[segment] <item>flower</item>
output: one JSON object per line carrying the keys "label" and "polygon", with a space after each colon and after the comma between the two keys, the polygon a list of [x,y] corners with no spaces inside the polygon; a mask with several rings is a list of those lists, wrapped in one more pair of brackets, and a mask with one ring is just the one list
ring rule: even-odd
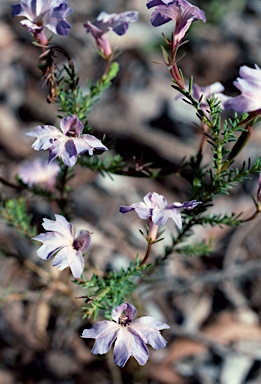
{"label": "flower", "polygon": [[64,35],[68,35],[68,30],[72,26],[64,19],[73,11],[70,7],[68,9],[67,0],[22,0],[21,4],[17,4],[12,6],[12,16],[24,16],[28,20],[22,20],[21,24],[26,27],[29,31],[33,33],[37,41],[45,46],[48,42],[48,41],[44,33],[43,28],[45,25],[49,30],[55,34]]}
{"label": "flower", "polygon": [[135,307],[128,303],[123,303],[113,309],[111,314],[113,321],[108,321],[106,320],[98,322],[89,329],[85,329],[82,334],[82,338],[95,338],[96,340],[93,348],[91,352],[94,354],[104,354],[108,352],[115,340],[114,352],[113,350],[115,364],[121,367],[124,367],[128,359],[132,356],[137,360],[140,365],[145,365],[149,356],[149,352],[146,344],[150,345],[155,349],[160,349],[166,346],[167,342],[161,335],[159,330],[168,329],[168,325],[157,321],[157,320],[150,316],[145,316],[134,320],[136,316],[137,311]]}
{"label": "flower", "polygon": [[34,131],[26,133],[26,135],[37,138],[32,147],[37,151],[42,149],[44,150],[49,149],[49,163],[57,157],[61,157],[62,160],[69,168],[76,164],[78,156],[88,150],[89,156],[93,155],[94,149],[107,150],[109,149],[101,143],[97,138],[89,134],[81,134],[84,127],[83,125],[76,115],[66,117],[61,120],[60,129],[50,125],[39,126],[35,127]]}
{"label": "flower", "polygon": [[87,30],[87,32],[90,32],[95,39],[99,50],[103,53],[103,54],[107,59],[111,55],[112,51],[109,41],[106,34],[110,29],[119,35],[124,35],[128,29],[129,23],[137,21],[138,17],[138,12],[132,11],[117,14],[116,13],[110,14],[102,12],[98,15],[97,20],[93,22],[87,21],[84,24],[84,26]]}
{"label": "flower", "polygon": [[55,217],[56,221],[47,219],[43,219],[43,228],[49,232],[40,234],[32,239],[43,243],[43,245],[38,249],[37,254],[40,258],[46,260],[55,255],[53,262],[53,266],[59,266],[60,271],[68,267],[70,267],[72,273],[75,278],[80,278],[84,268],[83,252],[87,249],[90,244],[92,233],[86,230],[80,230],[74,236],[73,226],[61,215],[56,214]]}
{"label": "flower", "polygon": [[188,1],[184,0],[176,0],[172,1],[166,0],[147,0],[147,8],[157,7],[152,14],[151,21],[152,25],[156,27],[166,23],[172,20],[176,21],[175,22],[175,28],[173,45],[175,48],[184,37],[192,22],[196,20],[201,20],[205,22],[206,20],[204,12],[197,7],[192,5]]}
{"label": "flower", "polygon": [[150,191],[144,198],[144,202],[135,203],[129,206],[120,206],[120,213],[126,213],[134,210],[138,215],[142,219],[146,219],[150,218],[153,223],[157,225],[165,225],[165,224],[169,218],[172,218],[180,230],[182,228],[181,213],[177,210],[182,209],[192,209],[201,203],[195,200],[187,201],[183,203],[175,202],[169,205],[165,197],[155,192],[151,193]]}
{"label": "flower", "polygon": [[225,109],[231,109],[237,112],[242,113],[256,111],[261,110],[261,70],[256,63],[254,69],[247,66],[241,66],[239,70],[239,77],[234,81],[234,85],[241,91],[241,95],[237,96],[233,98],[229,98],[223,105]]}
{"label": "flower", "polygon": [[28,161],[23,164],[18,174],[22,182],[30,187],[31,187],[35,184],[41,185],[48,188],[52,189],[55,184],[57,175],[58,175],[60,168],[57,163],[47,164],[46,161],[37,158],[32,161]]}

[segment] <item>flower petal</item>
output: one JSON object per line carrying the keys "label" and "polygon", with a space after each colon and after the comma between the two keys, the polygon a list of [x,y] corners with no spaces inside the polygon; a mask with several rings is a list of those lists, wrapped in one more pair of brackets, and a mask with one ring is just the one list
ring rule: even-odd
{"label": "flower petal", "polygon": [[234,84],[241,92],[241,95],[234,98],[230,98],[223,103],[223,107],[227,109],[231,109],[235,111],[240,113],[256,111],[261,110],[261,69],[255,64],[255,69],[245,66],[240,67],[239,73],[240,77],[238,77]]}
{"label": "flower petal", "polygon": [[227,109],[231,109],[236,112],[241,113],[249,112],[254,111],[261,109],[261,105],[260,100],[259,98],[250,98],[245,96],[247,95],[242,95],[229,99],[223,103],[224,108]]}
{"label": "flower petal", "polygon": [[154,349],[158,349],[163,348],[166,346],[167,342],[160,333],[159,330],[166,329],[170,328],[167,324],[159,322],[152,317],[150,316],[145,316],[140,318],[133,321],[130,327],[136,331],[140,336],[145,343],[151,345]]}
{"label": "flower petal", "polygon": [[126,315],[131,322],[136,316],[137,312],[137,310],[132,304],[126,303],[126,307],[125,311]]}
{"label": "flower petal", "polygon": [[63,247],[63,245],[60,245],[58,241],[57,240],[57,234],[53,233],[44,233],[46,234],[41,234],[31,239],[41,242],[43,242],[42,246],[37,250],[37,253],[38,257],[43,258],[41,259],[47,260]]}
{"label": "flower petal", "polygon": [[137,311],[135,307],[132,305],[128,303],[124,303],[114,308],[111,313],[112,319],[117,323],[119,323],[119,319],[124,311],[128,319],[128,321],[132,321],[136,316]]}
{"label": "flower petal", "polygon": [[138,21],[138,12],[132,11],[127,11],[129,12],[124,12],[117,14],[118,13],[109,14],[105,12],[101,12],[98,16],[96,21],[93,22],[93,26],[94,25],[104,33],[105,33],[110,30],[113,30],[116,34],[121,35],[125,34],[129,26],[129,23]]}
{"label": "flower petal", "polygon": [[104,145],[103,145],[101,141],[94,136],[89,134],[84,134],[80,137],[92,148],[93,148],[101,150],[108,150],[108,148]]}
{"label": "flower petal", "polygon": [[70,247],[65,247],[57,253],[53,260],[52,266],[58,266],[60,271],[61,271],[69,266],[68,263],[68,256],[67,258],[68,252],[69,252],[72,250],[68,248]]}
{"label": "flower petal", "polygon": [[108,352],[111,347],[113,342],[114,342],[117,337],[120,330],[121,326],[111,321],[104,320],[106,321],[101,321],[93,325],[93,327],[89,329],[85,329],[82,334],[83,339],[84,338],[95,338],[96,340],[91,352],[94,354],[104,354]]}
{"label": "flower petal", "polygon": [[138,202],[140,203],[135,203],[130,206],[121,206],[120,208],[120,212],[122,213],[126,213],[132,210],[136,210],[135,211],[141,219],[147,219],[151,216],[151,212],[152,210],[146,206],[143,202]]}
{"label": "flower petal", "polygon": [[158,208],[159,207],[155,207],[153,210],[152,217],[152,221],[157,225],[165,225],[169,217],[167,213],[167,210],[163,210]]}
{"label": "flower petal", "polygon": [[70,270],[71,268],[72,275],[76,278],[80,278],[83,272],[84,268],[84,260],[81,252],[76,252],[72,260],[69,264]]}
{"label": "flower petal", "polygon": [[78,156],[74,141],[74,139],[70,139],[65,142],[65,144],[63,150],[61,154],[61,157],[63,161],[66,166],[71,167],[75,165],[77,161]]}
{"label": "flower petal", "polygon": [[53,215],[55,216],[56,221],[47,219],[45,218],[43,219],[43,223],[42,225],[45,230],[49,231],[53,231],[61,233],[64,237],[67,237],[68,241],[72,242],[74,236],[72,224],[68,222],[64,216],[57,214]]}
{"label": "flower petal", "polygon": [[138,334],[132,328],[128,327],[122,327],[119,332],[114,348],[114,358],[115,364],[121,367],[124,367],[129,357],[133,356],[137,360],[140,365],[145,365],[147,361],[149,356],[149,352],[147,346]]}
{"label": "flower petal", "polygon": [[35,137],[37,137],[37,140],[33,143],[32,147],[36,150],[44,150],[48,149],[53,145],[54,141],[61,137],[61,133],[56,127],[48,125],[44,125],[46,126],[39,126],[35,127],[33,132],[29,132],[25,134],[28,136]]}
{"label": "flower petal", "polygon": [[120,317],[123,312],[124,311],[125,311],[127,307],[127,303],[124,303],[120,305],[115,307],[112,311],[111,314],[113,320],[118,324],[118,321]]}
{"label": "flower petal", "polygon": [[66,135],[67,133],[69,137],[70,133],[70,131],[73,135],[74,133],[78,136],[82,133],[84,126],[76,115],[72,115],[66,117],[61,120],[60,125],[62,132]]}
{"label": "flower petal", "polygon": [[173,220],[177,226],[181,231],[182,227],[182,220],[180,212],[176,209],[171,209],[170,211],[169,209],[170,216]]}
{"label": "flower petal", "polygon": [[167,205],[167,201],[165,197],[155,192],[151,193],[148,193],[144,198],[145,203],[148,207],[153,208],[157,207],[161,209],[164,209]]}
{"label": "flower petal", "polygon": [[58,252],[53,261],[53,266],[59,266],[60,271],[66,268],[66,267],[70,267],[72,273],[75,278],[80,278],[84,268],[84,260],[81,252],[76,252],[71,246],[68,246],[64,247]]}

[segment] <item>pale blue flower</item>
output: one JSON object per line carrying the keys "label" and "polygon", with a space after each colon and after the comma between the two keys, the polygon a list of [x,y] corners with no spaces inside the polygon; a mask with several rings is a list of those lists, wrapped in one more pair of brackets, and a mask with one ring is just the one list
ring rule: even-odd
{"label": "pale blue flower", "polygon": [[38,249],[37,254],[41,259],[47,260],[54,255],[53,266],[59,266],[59,271],[69,267],[72,273],[75,278],[80,278],[84,268],[83,252],[87,249],[91,241],[91,235],[92,233],[86,230],[79,230],[75,236],[72,224],[67,221],[63,216],[57,214],[55,217],[56,221],[47,219],[43,219],[43,228],[49,232],[40,234],[32,239],[43,243],[43,245]]}
{"label": "pale blue flower", "polygon": [[183,202],[185,203],[174,202],[171,204],[169,206],[165,197],[155,192],[151,193],[150,191],[144,198],[144,202],[135,203],[129,206],[120,206],[120,213],[126,213],[134,210],[138,215],[142,219],[150,219],[154,224],[159,225],[164,225],[170,217],[175,222],[179,229],[182,229],[182,224],[181,215],[179,211],[181,209],[192,209],[201,203],[195,200],[189,201]]}
{"label": "pale blue flower", "polygon": [[107,150],[109,149],[100,142],[95,136],[88,134],[82,134],[84,126],[76,115],[72,115],[66,117],[61,120],[60,129],[50,125],[36,126],[33,132],[26,133],[26,135],[37,138],[32,147],[36,150],[45,150],[49,149],[49,162],[60,156],[65,165],[71,167],[76,164],[79,155],[87,151],[91,157],[95,149],[103,150]]}
{"label": "pale blue flower", "polygon": [[[91,23],[94,25],[100,30],[104,33],[108,32],[110,30],[114,31],[116,34],[121,35],[125,34],[128,29],[130,23],[136,22],[138,19],[138,12],[134,11],[128,11],[126,12],[109,14],[105,12],[101,12],[98,16],[96,20]],[[85,27],[88,29],[88,26]]]}
{"label": "pale blue flower", "polygon": [[12,6],[12,16],[23,16],[27,19],[20,21],[22,25],[27,27],[30,32],[36,33],[40,33],[43,27],[47,27],[50,31],[56,34],[63,35],[67,35],[71,25],[66,22],[65,18],[73,11],[70,7],[68,9],[67,0],[21,0],[20,4],[16,4]]}
{"label": "pale blue flower", "polygon": [[108,352],[115,340],[114,351],[113,350],[115,364],[123,368],[128,359],[132,356],[137,360],[140,365],[145,365],[149,356],[149,351],[146,345],[147,344],[151,345],[154,349],[160,349],[166,346],[167,342],[162,336],[159,331],[163,329],[169,329],[168,325],[160,322],[150,316],[145,316],[135,320],[137,311],[135,307],[128,303],[124,303],[114,308],[111,314],[113,321],[104,320],[96,323],[92,328],[83,330],[82,338],[95,338],[96,340],[91,352],[94,354],[104,354]]}
{"label": "pale blue flower", "polygon": [[22,165],[18,174],[19,177],[22,181],[24,183],[31,187],[35,184],[52,189],[55,185],[57,176],[60,170],[59,164],[55,163],[47,164],[47,162],[42,159],[37,158],[32,161],[27,161]]}
{"label": "pale blue flower", "polygon": [[83,24],[86,29],[88,33],[89,31],[95,39],[98,49],[103,53],[106,58],[109,58],[112,52],[112,50],[107,36],[107,32],[111,30],[120,35],[124,35],[127,31],[130,23],[136,22],[138,19],[138,12],[133,11],[129,11],[117,14],[116,13],[110,14],[102,11],[94,22],[87,21]]}
{"label": "pale blue flower", "polygon": [[172,1],[168,0],[147,0],[147,8],[156,7],[155,11],[152,13],[151,22],[153,26],[157,27],[170,21],[173,20],[175,21],[175,30],[173,36],[173,42],[175,47],[179,44],[184,37],[192,22],[196,20],[201,20],[205,22],[206,20],[204,12],[197,7],[191,4],[185,0],[176,0]]}
{"label": "pale blue flower", "polygon": [[254,69],[247,66],[241,66],[239,70],[239,77],[234,81],[234,85],[241,91],[241,95],[237,96],[233,98],[229,98],[223,105],[225,109],[231,109],[239,113],[258,111],[261,113],[261,70],[257,64]]}

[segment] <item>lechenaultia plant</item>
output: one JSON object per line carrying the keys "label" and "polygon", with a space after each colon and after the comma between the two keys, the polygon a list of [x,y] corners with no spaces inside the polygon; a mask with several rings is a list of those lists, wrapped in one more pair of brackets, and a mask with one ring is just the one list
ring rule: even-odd
{"label": "lechenaultia plant", "polygon": [[[139,286],[146,283],[146,275],[151,276],[174,252],[199,256],[211,253],[211,242],[186,243],[196,225],[222,225],[235,226],[254,219],[261,210],[260,184],[258,188],[253,214],[246,218],[236,214],[211,214],[208,210],[218,196],[229,194],[231,187],[260,172],[261,157],[253,163],[245,161],[240,168],[234,167],[234,161],[251,136],[253,129],[260,120],[261,107],[260,98],[261,80],[260,69],[256,64],[254,68],[241,66],[235,85],[242,94],[233,98],[223,95],[224,88],[220,81],[203,88],[190,79],[187,85],[179,65],[179,49],[185,45],[189,29],[194,21],[207,21],[204,12],[186,0],[148,0],[145,5],[152,10],[151,23],[153,27],[160,27],[166,23],[172,23],[173,29],[170,37],[163,35],[165,46],[162,46],[163,61],[171,75],[172,87],[180,93],[180,97],[195,109],[203,135],[197,153],[190,158],[184,160],[176,171],[190,186],[190,195],[185,202],[169,202],[160,192],[147,192],[143,202],[122,203],[119,209],[121,213],[135,212],[146,224],[145,230],[139,230],[148,246],[143,257],[137,254],[135,262],[130,262],[129,267],[116,272],[93,271],[91,278],[85,278],[85,270],[92,271],[88,261],[88,250],[95,235],[91,230],[82,229],[76,232],[71,222],[72,208],[70,180],[74,177],[73,170],[75,166],[86,168],[104,174],[117,174],[122,176],[163,177],[165,170],[158,170],[157,164],[139,164],[127,165],[121,156],[109,154],[114,142],[108,142],[105,136],[100,138],[93,135],[88,119],[93,107],[103,92],[110,87],[119,70],[119,66],[116,60],[119,52],[110,45],[109,31],[121,36],[136,25],[129,25],[138,21],[138,11],[128,11],[118,14],[100,13],[95,21],[87,20],[83,26],[88,34],[93,37],[99,54],[105,64],[100,79],[94,83],[88,82],[88,93],[81,89],[74,65],[69,53],[53,44],[56,34],[66,37],[72,27],[66,20],[73,11],[65,0],[23,0],[18,4],[12,6],[12,16],[23,17],[21,24],[32,34],[33,42],[42,51],[39,57],[39,67],[42,72],[44,83],[49,88],[48,103],[56,103],[60,121],[60,128],[50,125],[39,125],[26,135],[36,139],[32,146],[37,151],[48,151],[48,161],[44,162],[37,158],[32,162],[24,164],[17,175],[17,184],[12,184],[1,178],[1,182],[10,187],[45,199],[51,203],[55,220],[44,218],[42,226],[47,232],[37,234],[28,215],[25,199],[4,199],[1,209],[1,217],[22,235],[42,243],[36,254],[43,260],[53,257],[53,266],[62,271],[69,267],[73,277],[73,283],[81,287],[86,293],[86,301],[82,308],[84,317],[96,319],[100,315],[108,319],[95,322],[92,327],[83,331],[82,338],[95,338],[92,354],[106,354],[114,344],[114,362],[122,368],[131,356],[144,366],[149,356],[148,344],[157,349],[165,347],[167,343],[159,331],[170,328],[167,324],[158,321],[149,315],[135,319],[137,311],[131,301],[135,301],[135,292]],[[168,219],[172,219],[177,227],[168,224],[167,228],[172,234],[172,243],[164,248],[161,255],[151,255],[153,245],[161,240]],[[213,152],[212,162],[206,166],[204,162],[204,150],[208,144]],[[226,108],[236,112],[234,119],[222,120],[221,114]],[[59,52],[67,63],[61,66],[55,55]],[[228,143],[233,143],[232,149],[228,149]]]}

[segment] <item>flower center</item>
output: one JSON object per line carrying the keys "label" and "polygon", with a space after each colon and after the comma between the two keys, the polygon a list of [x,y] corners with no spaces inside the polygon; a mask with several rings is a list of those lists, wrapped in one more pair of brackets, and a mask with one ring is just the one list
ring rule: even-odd
{"label": "flower center", "polygon": [[66,132],[66,136],[73,137],[77,137],[76,128],[75,126],[73,127],[69,130]]}
{"label": "flower center", "polygon": [[77,251],[78,251],[84,248],[86,244],[86,239],[82,238],[76,238],[73,242],[73,248]]}
{"label": "flower center", "polygon": [[118,318],[118,322],[121,326],[125,326],[124,327],[129,325],[131,322],[131,321],[127,315],[123,314]]}

